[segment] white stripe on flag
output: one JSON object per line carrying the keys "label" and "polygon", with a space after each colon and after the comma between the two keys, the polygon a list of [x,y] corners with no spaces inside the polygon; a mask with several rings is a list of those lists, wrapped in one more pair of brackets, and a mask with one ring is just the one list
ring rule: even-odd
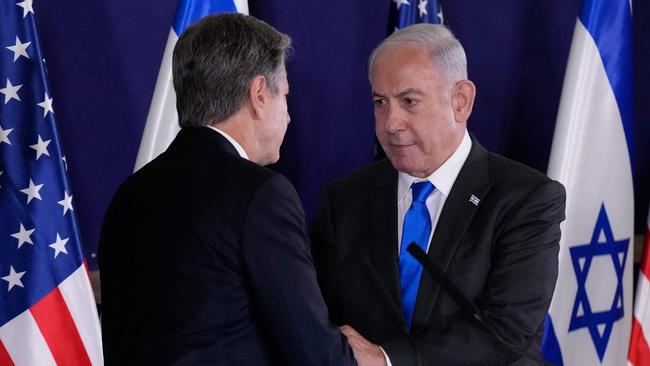
{"label": "white stripe on flag", "polygon": [[180,129],[178,123],[178,117],[176,109],[176,97],[173,85],[172,76],[172,61],[173,49],[178,39],[178,35],[171,29],[165,49],[156,84],[145,127],[135,164],[134,171],[136,171],[153,159],[166,150],[169,145]]}
{"label": "white stripe on flag", "polygon": [[0,329],[0,338],[15,365],[20,366],[39,366],[56,365],[55,361],[47,344],[35,320],[29,310],[27,310],[2,326]]}
{"label": "white stripe on flag", "polygon": [[636,306],[634,308],[634,315],[641,326],[641,328],[643,335],[646,340],[650,339],[648,336],[648,331],[650,331],[650,308],[646,305],[650,303],[650,283],[648,279],[642,271],[640,270],[637,285],[637,289],[635,301]]}
{"label": "white stripe on flag", "polygon": [[247,0],[234,0],[234,3],[236,7],[238,12],[244,14],[248,15],[249,13],[248,5]]}
{"label": "white stripe on flag", "polygon": [[74,321],[89,358],[93,365],[103,365],[103,361],[101,331],[100,327],[92,290],[85,265],[81,265],[76,271],[60,284],[59,288]]}

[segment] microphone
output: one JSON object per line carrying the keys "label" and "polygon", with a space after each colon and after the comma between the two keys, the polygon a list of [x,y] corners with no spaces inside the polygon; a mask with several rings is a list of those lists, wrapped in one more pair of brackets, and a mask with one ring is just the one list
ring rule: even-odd
{"label": "microphone", "polygon": [[474,319],[503,345],[520,356],[531,359],[539,364],[554,366],[554,365],[535,354],[532,354],[526,350],[507,343],[483,318],[478,306],[467,297],[462,292],[451,280],[426,254],[415,242],[411,242],[407,248],[407,250],[440,285],[453,299],[465,313],[469,315]]}

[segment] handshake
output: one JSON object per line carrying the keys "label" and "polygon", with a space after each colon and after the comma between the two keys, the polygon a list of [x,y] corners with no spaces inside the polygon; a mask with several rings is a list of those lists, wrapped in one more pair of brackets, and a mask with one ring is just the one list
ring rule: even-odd
{"label": "handshake", "polygon": [[353,351],[356,360],[360,366],[389,366],[387,362],[387,358],[381,348],[377,345],[370,342],[351,327],[346,325],[340,327],[340,331],[347,337],[349,344]]}

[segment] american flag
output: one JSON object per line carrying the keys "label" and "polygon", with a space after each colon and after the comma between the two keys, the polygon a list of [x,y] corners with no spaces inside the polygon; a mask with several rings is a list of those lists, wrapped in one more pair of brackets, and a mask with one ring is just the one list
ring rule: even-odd
{"label": "american flag", "polygon": [[650,340],[650,212],[648,213],[647,226],[642,260],[639,273],[635,298],[633,322],[628,358],[628,365],[643,366],[650,365],[650,348],[647,341]]}
{"label": "american flag", "polygon": [[438,0],[391,0],[394,4],[394,12],[390,12],[393,18],[394,30],[400,29],[413,24],[422,23],[442,24],[444,21],[442,10]]}
{"label": "american flag", "polygon": [[0,135],[0,365],[98,365],[103,364],[99,321],[78,234],[71,189],[66,174],[66,164],[55,124],[52,93],[47,84],[45,61],[39,45],[34,15],[33,0],[1,0],[0,5]]}

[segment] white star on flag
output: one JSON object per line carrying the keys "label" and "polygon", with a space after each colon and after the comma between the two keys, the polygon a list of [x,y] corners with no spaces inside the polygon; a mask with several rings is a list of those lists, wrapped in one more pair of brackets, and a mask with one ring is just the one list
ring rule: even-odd
{"label": "white star on flag", "polygon": [[56,202],[59,204],[63,206],[63,215],[65,215],[66,214],[68,210],[74,211],[73,207],[72,206],[72,200],[73,196],[71,194],[69,197],[66,191],[64,191],[64,198],[60,201]]}
{"label": "white star on flag", "polygon": [[52,248],[55,250],[54,257],[55,259],[61,252],[67,254],[68,254],[65,246],[66,244],[69,240],[69,238],[61,239],[58,232],[57,232],[56,237],[56,241],[48,246]]}
{"label": "white star on flag", "polygon": [[20,37],[16,36],[16,41],[15,45],[6,47],[4,48],[8,49],[14,53],[14,57],[13,59],[14,63],[18,58],[22,56],[28,59],[29,59],[29,56],[26,51],[27,47],[32,43],[30,42],[22,43],[19,38]]}
{"label": "white star on flag", "polygon": [[51,141],[52,140],[49,140],[43,141],[40,135],[38,135],[38,142],[33,145],[28,146],[36,151],[36,160],[38,160],[43,154],[49,156],[50,156],[47,147]]}
{"label": "white star on flag", "polygon": [[45,93],[43,102],[36,104],[39,106],[43,108],[44,109],[43,113],[43,117],[46,117],[49,112],[54,113],[52,103],[53,105],[53,98],[49,98],[47,93]]}
{"label": "white star on flag", "polygon": [[42,199],[39,192],[42,187],[45,184],[34,185],[32,179],[30,179],[28,187],[19,191],[27,195],[27,204],[29,204],[33,198],[38,198],[36,199],[42,200]]}
{"label": "white star on flag", "polygon": [[18,286],[24,288],[24,286],[21,280],[21,279],[27,271],[20,272],[16,272],[13,267],[14,266],[10,266],[10,271],[8,275],[1,278],[4,280],[8,282],[8,292],[11,291],[14,286]]}
{"label": "white star on flag", "polygon": [[18,249],[20,249],[23,244],[28,243],[33,246],[33,243],[30,236],[35,230],[36,229],[26,230],[22,223],[20,223],[20,227],[19,232],[10,235],[13,237],[17,239],[18,241]]}
{"label": "white star on flag", "polygon": [[4,143],[3,142],[8,144],[11,145],[11,143],[8,137],[8,135],[14,130],[12,129],[3,129],[1,125],[0,126],[0,144]]}
{"label": "white star on flag", "polygon": [[12,85],[9,79],[7,79],[5,88],[0,89],[0,93],[4,94],[5,96],[4,104],[7,104],[11,99],[15,99],[19,101],[21,101],[21,100],[17,93],[18,91],[22,86],[22,84],[20,85],[15,85],[17,86]]}
{"label": "white star on flag", "polygon": [[440,24],[444,24],[444,18],[442,6],[439,7],[440,10],[437,15],[440,20]]}
{"label": "white star on flag", "polygon": [[65,170],[67,173],[68,168],[67,164],[67,160],[65,156],[64,156],[60,159],[63,161]]}
{"label": "white star on flag", "polygon": [[25,1],[15,4],[23,9],[23,18],[24,18],[30,13],[34,14],[33,4],[33,0],[25,0]]}
{"label": "white star on flag", "polygon": [[422,17],[428,14],[426,8],[428,1],[429,0],[420,0],[418,7],[420,15],[418,16]]}
{"label": "white star on flag", "polygon": [[409,5],[411,4],[407,1],[409,0],[393,0],[396,4],[397,9],[399,10],[400,6],[403,5]]}

